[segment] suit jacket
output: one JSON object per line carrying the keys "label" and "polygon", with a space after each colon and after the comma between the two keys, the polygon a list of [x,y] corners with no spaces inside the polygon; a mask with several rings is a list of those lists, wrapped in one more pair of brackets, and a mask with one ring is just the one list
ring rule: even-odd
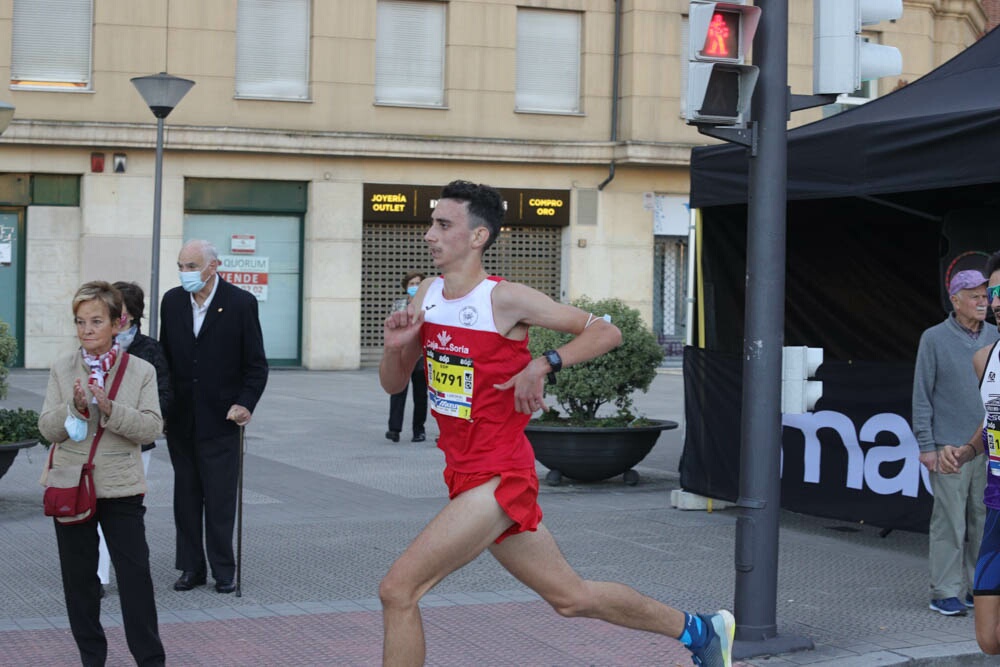
{"label": "suit jacket", "polygon": [[258,313],[258,305],[254,296],[228,283],[217,275],[218,285],[197,338],[193,335],[193,317],[190,294],[180,287],[173,288],[164,295],[161,306],[160,343],[169,368],[172,399],[165,421],[168,435],[198,440],[220,437],[232,433],[238,428],[234,422],[226,420],[226,414],[234,403],[253,411],[266,385],[268,370]]}

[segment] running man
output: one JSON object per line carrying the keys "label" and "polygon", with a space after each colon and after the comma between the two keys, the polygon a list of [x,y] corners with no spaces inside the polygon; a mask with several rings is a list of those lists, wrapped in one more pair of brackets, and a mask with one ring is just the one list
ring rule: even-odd
{"label": "running man", "polygon": [[[986,520],[974,576],[973,586],[976,639],[982,651],[990,655],[1000,655],[1000,344],[994,343],[978,350],[973,357],[973,365],[979,381],[981,397],[986,414],[983,426],[974,433],[969,441],[959,447],[947,446],[942,449],[940,465],[943,473],[958,472],[962,465],[974,460],[986,450],[987,480],[983,501],[986,506]],[[988,261],[985,273],[988,277],[987,302],[1000,323],[1000,252],[995,252]]]}
{"label": "running man", "polygon": [[[420,355],[425,357],[431,410],[438,422],[450,501],[391,566],[379,588],[384,620],[384,666],[424,665],[425,641],[418,601],[435,585],[488,549],[504,568],[548,602],[561,616],[598,618],[614,624],[677,638],[691,650],[695,665],[730,667],[735,622],[728,610],[702,616],[679,611],[619,583],[583,580],[567,563],[541,519],[533,451],[523,431],[532,413],[543,408],[545,378],[563,367],[587,361],[615,348],[622,341],[619,329],[599,317],[556,302],[530,287],[489,276],[483,268],[482,255],[498,237],[504,213],[502,197],[493,187],[456,180],[445,187],[434,210],[425,239],[440,277],[424,280],[407,310],[392,313],[384,323],[384,354],[380,368],[380,384],[389,395],[401,391]],[[532,360],[527,345],[528,328],[535,325],[575,335],[575,339]]]}

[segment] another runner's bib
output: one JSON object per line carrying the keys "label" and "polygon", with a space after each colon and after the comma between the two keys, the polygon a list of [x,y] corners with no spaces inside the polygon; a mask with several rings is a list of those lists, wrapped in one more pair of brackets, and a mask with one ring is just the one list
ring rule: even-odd
{"label": "another runner's bib", "polygon": [[984,497],[985,504],[994,509],[1000,509],[1000,356],[998,356],[998,346],[996,342],[991,349],[989,359],[979,386],[984,407],[986,411],[983,430],[984,448],[988,456],[988,468],[987,485]]}
{"label": "another runner's bib", "polygon": [[497,331],[493,316],[492,291],[502,279],[490,276],[460,299],[446,299],[443,295],[444,280],[438,277],[430,284],[422,302],[424,322],[421,332],[427,377],[429,404],[442,432],[437,445],[444,451],[449,466],[460,472],[475,472],[534,467],[534,454],[523,432],[530,416],[514,411],[513,389],[502,391],[493,386],[504,383],[522,370],[532,360],[527,348],[527,340],[510,340]]}

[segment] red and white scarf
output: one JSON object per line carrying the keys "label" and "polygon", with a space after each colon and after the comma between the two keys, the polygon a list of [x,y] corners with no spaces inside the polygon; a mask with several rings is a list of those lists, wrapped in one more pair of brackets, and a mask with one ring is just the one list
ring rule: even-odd
{"label": "red and white scarf", "polygon": [[[103,389],[105,386],[105,380],[109,371],[114,365],[121,350],[120,346],[116,341],[109,351],[99,356],[91,355],[81,348],[81,352],[84,360],[90,369],[90,373],[88,379],[88,387],[92,388],[95,385]],[[92,400],[96,404],[96,397]]]}

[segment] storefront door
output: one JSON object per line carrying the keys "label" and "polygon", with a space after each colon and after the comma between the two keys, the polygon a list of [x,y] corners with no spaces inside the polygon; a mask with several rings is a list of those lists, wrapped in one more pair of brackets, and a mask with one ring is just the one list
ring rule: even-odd
{"label": "storefront door", "polygon": [[301,313],[301,258],[302,218],[296,215],[250,214],[192,214],[185,214],[184,239],[205,239],[216,245],[220,258],[219,274],[229,282],[255,295],[258,302],[266,355],[271,365],[299,365],[301,361],[300,333]]}
{"label": "storefront door", "polygon": [[24,273],[24,234],[23,211],[19,209],[0,209],[0,319],[7,324],[10,333],[18,342],[18,353],[12,365],[18,367],[23,366],[23,356]]}

